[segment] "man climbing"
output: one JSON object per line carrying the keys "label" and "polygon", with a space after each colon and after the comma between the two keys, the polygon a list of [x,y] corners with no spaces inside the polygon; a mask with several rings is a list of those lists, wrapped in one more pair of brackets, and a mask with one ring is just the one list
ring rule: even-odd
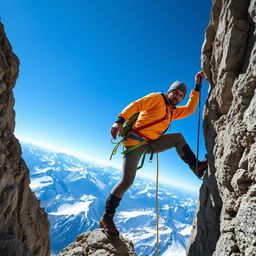
{"label": "man climbing", "polygon": [[[120,181],[115,185],[106,201],[105,212],[100,220],[99,225],[104,231],[107,236],[111,238],[115,238],[119,237],[119,233],[114,223],[113,218],[117,207],[128,188],[132,185],[135,178],[138,164],[142,154],[151,154],[152,150],[157,153],[175,147],[178,154],[185,163],[187,163],[194,173],[201,179],[207,167],[207,161],[198,161],[181,133],[167,134],[163,135],[169,126],[172,120],[182,119],[194,113],[198,102],[202,81],[204,77],[203,71],[196,73],[195,80],[195,88],[191,91],[190,98],[185,106],[176,107],[183,99],[187,92],[187,88],[185,84],[177,80],[171,85],[166,94],[152,93],[133,102],[129,105],[119,114],[117,119],[111,128],[111,134],[114,139],[122,134],[123,128],[123,124],[132,116],[136,113],[139,113],[137,119],[133,125],[132,129],[124,143],[125,148],[129,152],[124,155],[123,164],[123,175]],[[139,145],[142,141],[147,143]]]}

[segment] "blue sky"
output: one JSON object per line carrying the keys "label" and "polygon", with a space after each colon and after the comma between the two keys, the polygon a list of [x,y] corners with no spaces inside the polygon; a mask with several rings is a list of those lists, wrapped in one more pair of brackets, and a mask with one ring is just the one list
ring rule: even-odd
{"label": "blue sky", "polygon": [[[200,0],[158,1],[144,0],[138,1],[104,0],[61,0],[31,1],[3,0],[1,4],[1,18],[14,51],[20,59],[20,71],[14,92],[15,96],[16,126],[15,134],[20,138],[25,138],[66,151],[89,156],[107,162],[113,146],[110,142],[110,128],[116,117],[127,104],[151,92],[165,92],[174,80],[180,80],[186,83],[190,91],[194,86],[194,76],[200,69],[201,48],[204,38],[204,30],[208,26],[211,1]],[[198,189],[201,183],[178,157],[173,149],[160,154],[160,178],[168,182]],[[194,151],[196,151],[197,113],[185,119],[173,122],[170,132],[182,132]],[[155,176],[155,163],[147,164],[139,174]],[[203,86],[202,108],[207,97],[208,85],[206,81]],[[200,157],[204,158],[205,151],[203,135],[201,132]],[[120,167],[122,159],[120,153],[110,163]]]}

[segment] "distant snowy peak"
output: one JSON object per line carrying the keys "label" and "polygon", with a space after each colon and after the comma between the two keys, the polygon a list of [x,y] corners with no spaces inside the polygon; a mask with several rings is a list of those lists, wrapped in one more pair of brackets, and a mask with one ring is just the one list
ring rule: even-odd
{"label": "distant snowy peak", "polygon": [[53,184],[53,178],[49,176],[43,176],[43,177],[32,179],[31,178],[31,182],[29,186],[30,186],[31,190],[35,191],[41,189],[46,186]]}
{"label": "distant snowy peak", "polygon": [[69,171],[72,173],[68,174],[68,175],[66,179],[70,182],[74,182],[79,180],[82,179],[86,179],[87,177],[88,172],[87,169],[79,168],[80,169],[74,168],[72,169],[74,170],[69,169]]}
{"label": "distant snowy peak", "polygon": [[89,208],[90,204],[97,198],[91,195],[82,195],[79,200],[75,202],[71,203],[66,203],[59,206],[57,211],[55,212],[49,212],[50,215],[76,215],[82,212],[84,212],[86,216],[87,215]]}

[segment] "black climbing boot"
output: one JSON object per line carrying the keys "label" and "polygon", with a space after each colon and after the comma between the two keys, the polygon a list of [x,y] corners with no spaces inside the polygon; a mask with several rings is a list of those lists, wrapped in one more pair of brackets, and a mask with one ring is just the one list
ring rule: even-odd
{"label": "black climbing boot", "polygon": [[103,229],[107,237],[112,238],[119,238],[119,231],[117,229],[113,220],[114,215],[108,214],[104,214],[100,220],[99,223],[99,227]]}
{"label": "black climbing boot", "polygon": [[119,205],[120,202],[122,198],[119,198],[111,194],[110,195],[106,201],[105,212],[99,222],[99,226],[103,229],[105,234],[110,238],[118,238],[119,236],[119,232],[116,227],[113,220],[116,209]]}
{"label": "black climbing boot", "polygon": [[197,160],[194,154],[188,145],[187,143],[182,149],[184,155],[185,156],[181,157],[184,162],[188,164],[190,168],[198,178],[202,178],[206,170],[208,165],[207,164],[207,160],[203,161],[198,161],[197,171],[196,168],[196,162]]}

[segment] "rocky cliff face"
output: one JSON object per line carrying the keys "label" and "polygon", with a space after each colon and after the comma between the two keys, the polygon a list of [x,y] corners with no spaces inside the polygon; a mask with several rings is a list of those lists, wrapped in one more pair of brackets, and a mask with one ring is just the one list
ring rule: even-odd
{"label": "rocky cliff face", "polygon": [[110,239],[101,231],[103,230],[97,229],[99,230],[89,231],[78,236],[76,242],[72,243],[66,248],[62,250],[58,256],[71,256],[75,255],[84,256],[112,256],[135,256],[133,248],[133,244],[129,241],[120,237],[120,239]]}
{"label": "rocky cliff face", "polygon": [[204,111],[204,130],[209,163],[209,169],[200,191],[200,199],[198,212],[194,221],[190,242],[186,252],[188,256],[207,256],[212,255],[217,256],[251,256],[256,255],[256,43],[256,0],[214,0],[212,10],[210,23],[206,31],[205,40],[202,51],[202,65],[210,85],[209,94]]}
{"label": "rocky cliff face", "polygon": [[0,256],[21,255],[45,256],[50,254],[49,243],[49,225],[46,214],[39,205],[39,202],[29,188],[30,179],[28,170],[25,163],[21,157],[21,149],[18,141],[13,134],[15,125],[14,99],[12,89],[14,88],[16,80],[18,76],[19,61],[15,54],[12,52],[12,48],[5,34],[3,25],[0,22],[0,210]]}

